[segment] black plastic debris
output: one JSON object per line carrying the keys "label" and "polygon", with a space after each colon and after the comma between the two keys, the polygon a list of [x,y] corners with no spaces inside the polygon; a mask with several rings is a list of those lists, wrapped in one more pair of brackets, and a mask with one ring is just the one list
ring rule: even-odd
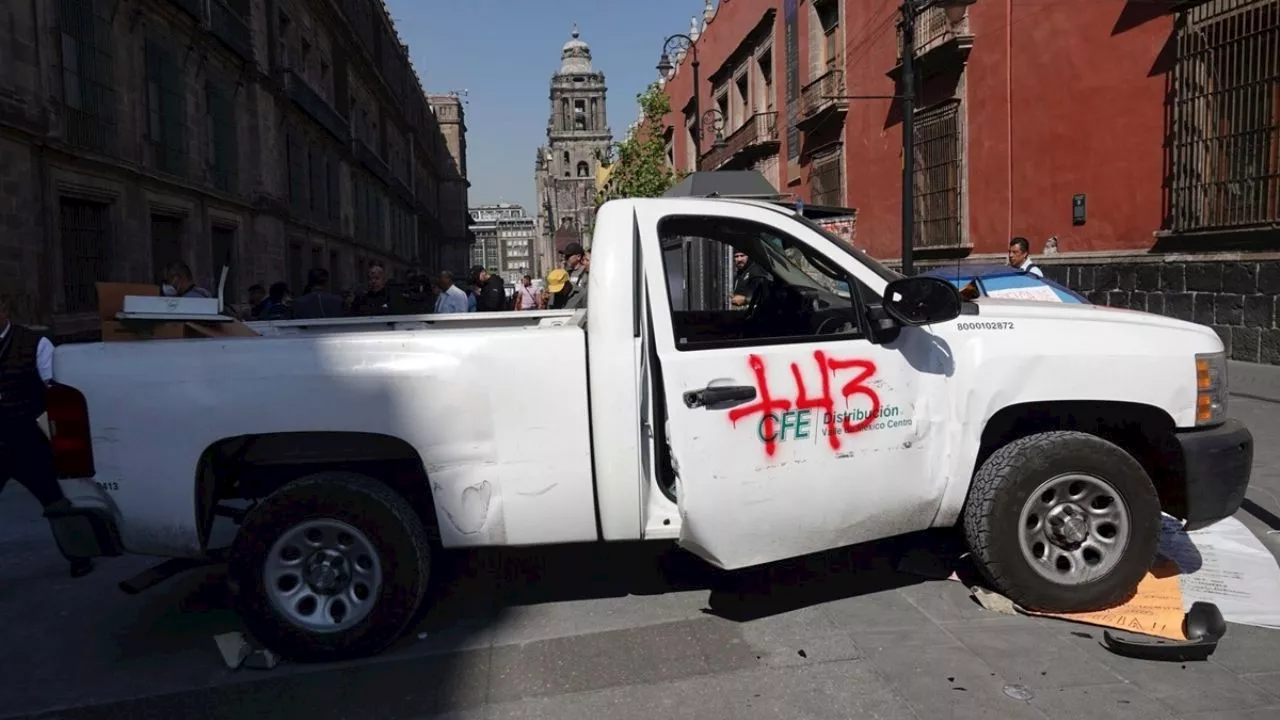
{"label": "black plastic debris", "polygon": [[1115,654],[1138,659],[1169,662],[1205,661],[1216,651],[1219,642],[1226,632],[1227,625],[1219,609],[1213,603],[1195,602],[1185,615],[1183,626],[1187,641],[1174,641],[1159,639],[1143,639],[1116,635],[1109,631],[1104,631],[1104,646]]}

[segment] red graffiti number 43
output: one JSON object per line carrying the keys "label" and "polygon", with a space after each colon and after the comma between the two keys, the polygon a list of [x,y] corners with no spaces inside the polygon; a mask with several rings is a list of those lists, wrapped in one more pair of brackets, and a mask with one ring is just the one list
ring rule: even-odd
{"label": "red graffiti number 43", "polygon": [[[812,354],[820,376],[820,393],[814,397],[809,394],[798,363],[790,363],[790,369],[796,388],[795,401],[774,396],[770,390],[766,375],[767,367],[761,356],[749,355],[748,362],[756,380],[758,398],[756,402],[733,410],[729,413],[729,419],[735,426],[740,420],[759,415],[766,455],[771,457],[775,454],[777,446],[776,424],[781,414],[793,410],[817,410],[826,425],[828,442],[833,451],[841,448],[841,434],[837,429],[838,421],[844,434],[854,434],[866,429],[878,418],[882,402],[875,390],[864,384],[876,374],[876,365],[869,360],[832,358],[819,349]],[[840,377],[852,375],[840,388],[839,392],[846,401],[856,396],[864,397],[871,403],[870,411],[855,421],[848,413],[840,414],[836,413],[832,383],[839,373]]]}

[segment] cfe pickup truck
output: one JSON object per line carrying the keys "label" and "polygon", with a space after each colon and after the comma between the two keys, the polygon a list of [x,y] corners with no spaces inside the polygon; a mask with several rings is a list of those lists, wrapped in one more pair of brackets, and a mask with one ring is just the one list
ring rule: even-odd
{"label": "cfe pickup truck", "polygon": [[[269,647],[298,660],[329,660],[374,654],[398,639],[421,606],[435,555],[440,549],[670,539],[715,566],[732,570],[935,527],[960,527],[986,582],[1022,607],[1045,612],[1102,609],[1127,599],[1154,559],[1162,509],[1196,529],[1235,513],[1249,483],[1254,441],[1245,426],[1227,417],[1227,371],[1222,342],[1205,326],[1123,309],[988,298],[966,303],[944,278],[900,276],[787,208],[765,202],[720,199],[636,199],[609,202],[598,210],[587,310],[279,322],[256,325],[261,336],[59,346],[48,412],[62,486],[91,523],[56,535],[65,552],[90,556],[128,553],[228,563],[231,589],[248,628]],[[229,546],[210,543],[216,516],[236,532]]]}

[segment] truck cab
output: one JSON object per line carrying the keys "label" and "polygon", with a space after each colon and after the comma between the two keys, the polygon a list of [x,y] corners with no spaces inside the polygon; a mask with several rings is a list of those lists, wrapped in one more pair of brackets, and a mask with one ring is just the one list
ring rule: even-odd
{"label": "truck cab", "polygon": [[270,323],[256,327],[259,337],[119,343],[59,348],[54,375],[71,399],[59,412],[63,448],[90,448],[93,458],[63,483],[80,502],[108,508],[122,551],[190,558],[225,557],[209,541],[217,515],[240,523],[226,554],[241,612],[255,634],[290,657],[328,659],[374,653],[396,639],[421,602],[433,552],[442,548],[670,538],[715,566],[731,570],[934,527],[960,527],[989,584],[1029,610],[1076,611],[1110,607],[1131,593],[1153,559],[1162,510],[1196,528],[1233,514],[1244,497],[1253,458],[1250,432],[1226,416],[1226,366],[1222,343],[1209,328],[1128,310],[988,298],[966,303],[944,278],[902,277],[787,208],[765,202],[711,199],[639,199],[608,202],[597,211],[587,310]]}

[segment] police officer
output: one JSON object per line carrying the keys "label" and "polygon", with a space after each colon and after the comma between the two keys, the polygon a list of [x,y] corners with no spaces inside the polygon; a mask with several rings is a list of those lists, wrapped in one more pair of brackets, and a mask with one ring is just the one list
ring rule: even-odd
{"label": "police officer", "polygon": [[[8,297],[0,296],[0,491],[11,477],[29,490],[43,506],[46,518],[66,514],[71,508],[56,478],[51,446],[37,419],[45,413],[45,389],[52,382],[53,346],[48,339],[10,321],[11,307]],[[93,569],[92,561],[86,558],[70,558],[72,577],[79,577]]]}

